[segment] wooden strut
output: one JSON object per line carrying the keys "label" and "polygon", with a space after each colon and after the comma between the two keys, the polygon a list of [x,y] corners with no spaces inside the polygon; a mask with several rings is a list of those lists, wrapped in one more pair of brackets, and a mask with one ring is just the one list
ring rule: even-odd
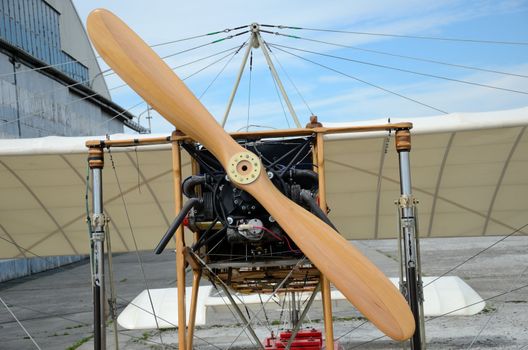
{"label": "wooden strut", "polygon": [[[234,132],[229,135],[235,139],[254,139],[297,136],[306,136],[314,134],[336,134],[359,133],[381,131],[408,130],[412,128],[412,123],[393,123],[389,124],[362,126],[332,127],[323,127],[316,124],[308,124],[306,128],[267,130],[263,131],[241,132]],[[91,148],[96,147],[130,147],[148,145],[159,145],[168,144],[177,141],[194,141],[191,137],[180,132],[178,132],[172,136],[162,137],[140,138],[120,140],[90,140],[85,143],[87,147]]]}
{"label": "wooden strut", "polygon": [[[323,133],[317,133],[316,138],[315,146],[313,149],[313,161],[316,166],[314,169],[318,175],[318,185],[319,205],[325,214],[327,210],[325,180],[324,145]],[[321,273],[321,291],[325,333],[325,349],[334,349],[334,338],[333,325],[330,281]],[[316,116],[312,116],[309,125],[316,125],[322,128],[322,124],[318,122]]]}
{"label": "wooden strut", "polygon": [[[185,250],[184,231],[181,225],[177,230],[175,235],[176,243],[176,267],[177,283],[178,305],[178,345],[180,350],[187,350],[186,345],[186,299],[185,292],[186,288],[185,277]],[[181,190],[181,183],[182,179],[181,170],[181,163],[180,142],[176,141],[172,143],[172,161],[173,171],[174,193],[174,197],[175,215],[178,215],[181,210],[183,200]],[[176,136],[176,132],[173,132],[173,137]]]}

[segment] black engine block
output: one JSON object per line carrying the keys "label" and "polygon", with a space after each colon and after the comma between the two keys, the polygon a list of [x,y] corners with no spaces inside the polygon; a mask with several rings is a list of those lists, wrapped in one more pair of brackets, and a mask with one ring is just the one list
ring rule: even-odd
{"label": "black engine block", "polygon": [[[189,143],[182,145],[199,164],[199,174],[188,177],[182,184],[182,192],[189,198],[200,198],[203,204],[190,211],[188,218],[188,225],[194,232],[198,232],[199,238],[191,249],[205,253],[209,263],[227,263],[298,258],[302,254],[270,214],[248,193],[234,186],[230,181],[221,165],[208,150],[199,145]],[[318,189],[318,175],[313,170],[312,149],[313,137],[281,140],[252,141],[246,140],[239,142],[243,147],[257,155],[261,160],[266,174],[277,188],[286,196],[309,211],[310,207],[302,197],[315,201]]]}

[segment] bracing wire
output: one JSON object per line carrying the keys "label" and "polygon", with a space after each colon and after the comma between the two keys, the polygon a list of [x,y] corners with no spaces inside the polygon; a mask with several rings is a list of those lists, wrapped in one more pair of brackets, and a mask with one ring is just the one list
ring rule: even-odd
{"label": "bracing wire", "polygon": [[268,67],[271,77],[276,93],[277,97],[282,109],[284,117],[286,121],[288,128],[292,127],[291,126],[289,122],[289,118],[288,118],[284,104],[278,88],[277,83],[274,78],[272,73],[271,68]]}
{"label": "bracing wire", "polygon": [[[127,221],[129,229],[134,245],[136,255],[140,268],[140,269],[147,293],[150,305],[152,309],[153,314],[157,329],[160,329],[158,319],[156,315],[154,305],[147,280],[146,275],[143,264],[133,227],[131,221],[126,201],[124,197],[122,189],[117,171],[111,150],[109,147],[108,152],[110,157],[111,163],[119,193],[121,198],[123,207]],[[163,338],[160,332],[159,336],[161,344],[163,344]]]}
{"label": "bracing wire", "polygon": [[[84,84],[92,84],[98,77],[107,77],[116,73],[110,68],[97,73],[93,78],[57,87],[51,90],[48,90],[41,94],[33,97],[35,98],[44,97],[54,92],[72,88]],[[164,59],[195,50],[200,48],[227,40],[246,33],[246,32],[239,33],[207,43],[193,47],[162,57]],[[37,116],[39,116],[41,112],[36,112],[31,114],[19,117],[14,120],[7,121],[0,123],[0,126],[17,122],[21,120]],[[235,48],[232,48],[204,57],[173,68],[176,69],[217,55]],[[65,106],[91,98],[100,94],[94,93],[66,103]],[[138,105],[136,105],[126,110],[103,123],[104,124],[124,114]],[[128,84],[122,84],[120,85],[109,89],[109,91],[126,86]],[[17,74],[19,71],[7,74]],[[31,126],[31,125],[24,124],[24,125]],[[49,132],[49,130],[43,130]]]}
{"label": "bracing wire", "polygon": [[250,50],[249,67],[248,91],[247,112],[246,132],[247,131],[249,131],[250,111],[251,105],[251,99],[252,81],[253,61],[253,50]]}
{"label": "bracing wire", "polygon": [[263,32],[280,36],[312,42],[320,43],[332,46],[351,49],[359,51],[372,53],[411,60],[430,63],[466,69],[486,72],[498,74],[523,78],[528,78],[528,76],[520,74],[489,69],[478,67],[459,64],[425,58],[399,54],[384,51],[369,49],[359,47],[320,40],[281,33],[261,30]]}
{"label": "bracing wire", "polygon": [[37,343],[31,335],[19,320],[9,307],[1,297],[0,296],[0,301],[4,306],[6,309],[16,321],[18,325],[22,328],[25,333],[33,343],[37,349],[41,350],[40,346]]}
{"label": "bracing wire", "polygon": [[521,226],[513,231],[507,235],[502,237],[495,242],[489,246],[481,250],[448,270],[442,274],[425,285],[424,286],[423,288],[427,287],[427,286],[432,284],[439,279],[444,276],[457,269],[466,263],[483,253],[492,248],[501,242],[512,236],[517,233],[522,231],[524,228],[528,227],[528,223],[522,226]]}
{"label": "bracing wire", "polygon": [[[494,318],[495,314],[491,314],[488,318],[486,322],[480,330],[475,336],[467,348],[467,350],[471,349],[472,347],[483,332],[487,327],[493,318]],[[514,288],[514,287],[528,269],[528,267],[526,267],[526,268],[522,270],[520,274],[517,277],[512,283],[510,287],[510,290]]]}
{"label": "bracing wire", "polygon": [[297,86],[286,70],[283,66],[278,58],[268,45],[268,49],[271,53],[275,59],[282,71],[285,75],[296,91],[298,95],[301,99],[310,113],[312,114],[310,115],[315,115],[304,97],[301,93]]}
{"label": "bracing wire", "polygon": [[[506,295],[523,289],[528,288],[528,284],[526,284],[513,289],[512,289],[490,297],[486,298],[474,303],[455,309],[440,315],[429,318],[425,321],[426,323],[446,316],[453,313],[484,302],[495,299],[504,295]],[[387,337],[386,335],[382,335],[356,345],[349,349],[363,348],[362,347],[373,342]],[[367,323],[367,321],[364,322]]]}
{"label": "bracing wire", "polygon": [[[148,45],[152,48],[164,46],[176,43],[200,38],[229,32],[242,29],[248,27],[247,25],[243,26],[239,26],[234,28],[229,28],[222,30],[199,35],[192,36],[184,38],[162,42],[156,44]],[[16,72],[4,73],[0,74],[0,77],[5,76],[22,73],[38,71],[47,69],[54,68],[73,63],[79,63],[86,62],[101,58],[102,57],[97,55],[92,58],[86,58],[78,60],[72,60],[60,63],[47,65],[39,67],[28,69],[21,70]]]}
{"label": "bracing wire", "polygon": [[[190,61],[180,65],[172,67],[170,68],[173,70],[188,66],[204,60],[210,58],[217,56],[228,51],[230,55],[232,51],[237,49],[239,46],[235,46],[198,59]],[[40,116],[40,112],[36,112],[24,115],[16,119],[0,123],[0,126],[9,124],[17,122],[17,121]],[[98,93],[94,93],[68,102],[63,106],[68,106],[73,104],[93,97],[99,95]],[[108,121],[103,122],[102,125],[128,112],[134,108],[140,105],[142,103],[138,103],[118,114],[113,116],[113,118]],[[76,83],[58,87],[52,90],[52,92],[73,87],[78,85],[83,82],[76,82]],[[129,85],[125,83],[108,89],[110,91],[118,89]],[[34,97],[36,98],[47,96],[50,92],[48,91]],[[192,74],[193,75],[197,74],[203,70],[207,68],[207,67]],[[108,76],[116,73],[111,73],[102,76]],[[110,69],[101,72],[110,72]],[[189,76],[183,80],[191,77]],[[95,78],[91,79],[92,82]]]}
{"label": "bracing wire", "polygon": [[347,77],[380,90],[407,100],[444,114],[448,114],[448,112],[444,110],[440,109],[429,104],[424,103],[417,100],[396,92],[356,77],[338,70],[330,67],[321,63],[314,61],[291,52],[276,46],[273,44],[268,44],[270,45],[278,50],[308,62]]}
{"label": "bracing wire", "polygon": [[[257,317],[263,309],[276,294],[288,280],[296,268],[297,268],[302,265],[306,261],[306,257],[302,257],[296,264],[289,272],[281,282],[276,286],[274,291],[267,299],[259,310],[256,312],[254,317]],[[236,341],[249,325],[250,324],[243,326],[243,329],[233,341],[227,349],[231,348]],[[253,322],[249,319],[249,323]]]}
{"label": "bracing wire", "polygon": [[[47,312],[39,310],[25,306],[18,305],[14,305],[10,303],[11,307],[15,306],[19,308],[35,312],[39,314],[49,316],[54,318],[58,318],[77,324],[84,326],[90,326],[90,324],[77,320],[73,319],[57,314]],[[0,240],[1,239],[24,250],[35,257],[44,261],[48,261],[48,259],[18,245],[17,243],[0,236]],[[128,304],[130,304],[143,311],[149,314],[154,315],[151,311],[147,310],[127,299],[116,295],[117,298],[123,301]],[[161,343],[150,340],[144,339],[144,337],[137,337],[124,333],[124,331],[119,331],[120,334],[124,335],[136,340],[140,340],[150,342],[154,344],[159,344]],[[60,266],[55,269],[67,273],[77,273],[74,271]],[[170,325],[176,328],[178,326],[168,320],[158,316],[158,319],[165,322]],[[195,335],[196,338],[220,350],[220,348],[200,337]],[[81,312],[90,312],[88,310]],[[171,347],[170,345],[165,345]]]}
{"label": "bracing wire", "polygon": [[217,80],[227,67],[232,61],[233,59],[248,42],[250,40],[248,40],[239,47],[232,56],[224,65],[209,84],[199,96],[198,99],[201,100],[203,96],[207,93],[210,88]]}
{"label": "bracing wire", "polygon": [[512,89],[500,87],[464,80],[446,77],[433,74],[415,71],[401,68],[368,62],[349,58],[340,56],[322,53],[309,50],[302,49],[289,46],[277,44],[270,44],[274,47],[278,48],[280,47],[288,49],[312,54],[351,62],[366,65],[392,70],[423,76],[439,79],[470,85],[505,91],[515,93],[523,94],[528,96],[528,92]]}
{"label": "bracing wire", "polygon": [[192,73],[181,79],[184,81],[198,74],[212,66],[222,61],[228,57],[233,55],[233,51],[236,51],[238,47],[233,48],[235,49],[230,49],[228,53],[220,58],[208,64]]}
{"label": "bracing wire", "polygon": [[[129,112],[133,109],[139,106],[145,102],[141,99],[140,101],[124,110],[116,114],[110,118],[97,125],[96,127],[100,127],[105,125],[115,119]],[[223,50],[207,57],[198,59],[181,65],[174,68],[178,68],[195,63],[214,56],[218,55],[227,51],[231,51],[236,50],[239,46],[224,50]],[[227,57],[233,53],[229,52],[229,54],[224,56],[220,59],[215,61],[207,66],[201,68],[188,76],[181,80],[185,80],[201,72],[219,62],[223,60]],[[34,114],[25,115],[21,117],[16,120],[7,121],[7,122],[0,123],[0,126],[11,123],[21,120],[33,117],[40,115],[40,113],[32,113]],[[89,97],[89,96],[80,99],[74,100],[66,104],[67,105],[77,102]],[[124,84],[117,87],[122,87],[128,84]]]}
{"label": "bracing wire", "polygon": [[349,34],[373,36],[389,37],[400,38],[424,40],[428,40],[447,41],[469,43],[488,44],[509,45],[528,46],[528,42],[516,41],[492,40],[485,40],[469,38],[452,38],[446,37],[424,36],[403,35],[399,34],[367,32],[359,31],[338,30],[332,29],[310,28],[292,26],[260,24],[263,27],[273,27],[281,29],[306,30],[308,31],[327,32]]}

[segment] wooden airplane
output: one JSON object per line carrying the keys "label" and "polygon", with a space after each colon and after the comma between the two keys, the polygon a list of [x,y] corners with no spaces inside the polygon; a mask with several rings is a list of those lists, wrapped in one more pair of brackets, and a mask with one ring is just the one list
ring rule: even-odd
{"label": "wooden airplane", "polygon": [[[319,277],[324,298],[326,325],[331,322],[329,295],[331,281],[351,303],[385,334],[396,340],[403,341],[413,336],[419,317],[412,314],[411,309],[402,295],[377,267],[335,231],[325,214],[326,204],[324,193],[324,166],[320,162],[319,175],[309,169],[297,169],[313,180],[304,187],[296,184],[300,180],[291,175],[288,182],[283,175],[291,169],[296,157],[286,157],[296,146],[287,141],[270,150],[260,152],[251,142],[238,142],[228,135],[184,84],[160,58],[131,29],[112,13],[103,9],[92,12],[88,19],[88,32],[97,50],[108,64],[142,97],[189,139],[200,143],[206,151],[201,150],[192,145],[186,146],[198,164],[198,174],[185,193],[190,198],[183,210],[178,185],[176,193],[178,217],[158,248],[160,253],[176,230],[177,272],[180,310],[185,310],[185,262],[191,263],[195,272],[194,286],[197,290],[203,267],[210,263],[220,271],[216,275],[225,284],[238,291],[292,290],[299,286],[315,289]],[[410,148],[410,124],[367,127],[363,130],[395,130],[397,148],[403,165],[402,202],[402,214],[411,220],[413,216],[408,155]],[[207,230],[196,229],[197,238],[191,249],[185,246],[181,222],[193,206],[199,206],[196,216],[204,219],[197,224],[210,226]],[[221,264],[223,260],[214,258],[211,247],[219,246],[218,251],[231,258],[240,256],[242,252],[258,250],[251,262]],[[290,266],[303,255],[310,261],[309,267],[294,276],[288,274],[289,284],[285,286],[277,281],[284,278],[283,268]],[[185,312],[179,314],[179,347],[184,350],[191,342],[194,322],[192,310],[188,337],[185,333]],[[96,170],[102,166],[102,148],[92,147],[91,168]],[[316,162],[323,157],[323,145],[319,139],[312,156]],[[180,161],[179,148],[175,148],[173,158],[178,170]],[[413,237],[415,230],[409,226],[405,234]],[[416,266],[410,266],[410,272],[416,281]],[[321,137],[324,131],[314,128],[311,132]],[[327,335],[327,346],[333,347],[333,338]],[[202,184],[199,195],[192,188]],[[208,277],[213,280],[212,269],[208,268]],[[320,209],[315,198],[318,188]],[[418,304],[412,305],[413,311],[418,312]],[[275,160],[265,165],[267,157]],[[198,292],[193,292],[193,306]],[[213,229],[216,224],[221,224],[221,229]],[[199,255],[203,246],[204,256]],[[280,133],[274,136],[288,136]],[[212,213],[206,213],[208,206]]]}
{"label": "wooden airplane", "polygon": [[[177,128],[171,137],[129,138],[88,141],[93,195],[91,242],[87,238],[83,212],[84,185],[82,173],[85,168],[85,139],[69,145],[64,138],[39,149],[39,140],[0,140],[0,174],[6,182],[1,195],[17,200],[0,203],[1,228],[13,243],[0,242],[0,258],[22,257],[27,251],[42,256],[93,253],[95,267],[93,276],[95,340],[96,349],[105,349],[104,239],[106,227],[114,228],[113,252],[133,251],[132,239],[121,234],[127,227],[125,220],[115,213],[121,204],[117,199],[124,197],[135,205],[130,214],[143,220],[136,230],[139,249],[153,249],[166,226],[170,226],[159,252],[175,233],[179,311],[185,309],[185,267],[191,267],[194,276],[189,320],[183,311],[178,314],[179,349],[192,349],[199,280],[204,276],[229,293],[296,293],[321,291],[324,309],[325,347],[334,347],[330,282],[384,333],[399,341],[411,338],[411,349],[420,349],[424,343],[421,304],[421,281],[414,192],[419,192],[423,217],[422,236],[479,236],[509,233],[524,223],[527,204],[520,199],[527,189],[525,151],[528,144],[525,135],[528,118],[528,109],[468,116],[443,116],[441,122],[415,121],[361,126],[325,127],[313,120],[306,128],[227,134],[185,86],[129,28],[108,11],[98,10],[89,17],[89,32],[95,46],[115,71]],[[393,238],[398,231],[401,237],[402,295],[384,275],[333,228],[332,221],[346,238]],[[121,194],[115,181],[101,176],[108,148],[114,151],[112,157],[126,166],[122,181],[128,184]],[[421,175],[415,185],[411,186],[409,160],[411,127],[413,132],[413,170]],[[256,342],[266,348],[293,346],[291,341],[277,338],[270,347],[253,333]],[[147,184],[155,203],[136,193],[141,175],[141,184]],[[390,133],[397,152],[378,153]],[[136,150],[147,160],[141,167],[123,150]],[[293,342],[303,319],[302,314],[287,335]],[[173,208],[176,213],[174,224],[160,218]],[[394,229],[394,198],[399,198],[397,202],[399,228]],[[367,219],[352,214],[371,204]],[[468,192],[458,190],[466,185],[468,174],[475,183]],[[26,217],[39,216],[38,227],[26,224]],[[367,192],[370,199],[353,199],[351,193]],[[379,159],[396,166],[381,168]],[[327,217],[328,205],[332,206],[331,223]],[[184,234],[184,226],[195,233],[191,236]],[[240,313],[248,328],[252,322]],[[168,190],[174,182],[174,193]]]}

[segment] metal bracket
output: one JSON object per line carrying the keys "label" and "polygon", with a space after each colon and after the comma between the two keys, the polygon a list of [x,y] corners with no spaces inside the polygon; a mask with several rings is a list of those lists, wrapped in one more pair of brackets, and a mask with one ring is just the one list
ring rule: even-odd
{"label": "metal bracket", "polygon": [[399,289],[402,294],[407,299],[408,288],[407,287],[407,281],[400,281],[399,285]]}
{"label": "metal bracket", "polygon": [[414,196],[410,195],[403,195],[399,197],[399,199],[394,203],[397,205],[401,208],[414,208],[419,202]]}
{"label": "metal bracket", "polygon": [[104,213],[94,213],[92,216],[91,221],[92,227],[94,231],[99,227],[104,227],[108,221],[105,216]]}

